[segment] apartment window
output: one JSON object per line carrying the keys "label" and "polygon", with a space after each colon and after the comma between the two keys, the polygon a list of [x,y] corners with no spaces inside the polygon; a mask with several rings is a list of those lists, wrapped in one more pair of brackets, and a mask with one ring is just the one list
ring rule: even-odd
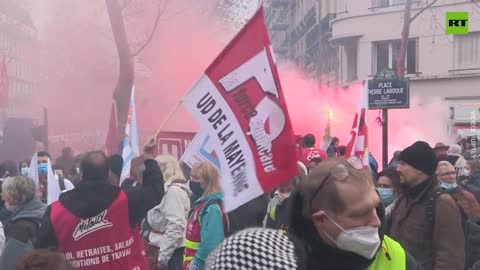
{"label": "apartment window", "polygon": [[352,43],[344,46],[344,50],[346,59],[346,80],[347,82],[351,82],[357,80],[357,56],[358,46],[356,42]]}
{"label": "apartment window", "polygon": [[[377,73],[385,68],[391,68],[396,71],[397,67],[397,59],[399,55],[400,51],[400,40],[391,41],[379,42],[374,43],[374,64],[373,73]],[[407,50],[405,61],[406,70],[407,74],[412,74],[417,72],[417,39],[410,39],[408,42],[406,50]]]}
{"label": "apartment window", "polygon": [[343,13],[347,12],[347,0],[337,0],[337,13]]}
{"label": "apartment window", "polygon": [[463,69],[480,69],[480,32],[471,32],[467,35],[454,35],[454,69],[458,70]]}
{"label": "apartment window", "polygon": [[392,6],[401,5],[406,3],[406,0],[373,0],[373,7],[378,7],[376,8],[383,7],[387,7]]}

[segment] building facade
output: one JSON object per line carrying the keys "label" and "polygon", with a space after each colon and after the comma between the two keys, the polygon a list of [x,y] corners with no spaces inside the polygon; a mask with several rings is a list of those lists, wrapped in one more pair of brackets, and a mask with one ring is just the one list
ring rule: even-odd
{"label": "building facade", "polygon": [[335,72],[338,65],[337,54],[337,48],[333,47],[329,42],[332,31],[331,24],[335,16],[335,2],[330,0],[325,1],[319,0],[264,0],[262,3],[266,11],[266,21],[272,40],[272,46],[277,57],[291,60],[304,69],[309,77],[316,79],[323,84],[331,85],[336,83]]}
{"label": "building facade", "polygon": [[[373,78],[376,73],[386,68],[396,69],[396,63],[400,48],[400,44],[406,0],[264,0],[263,4],[266,10],[266,18],[276,56],[293,61],[305,70],[310,77],[318,80],[320,84],[336,87],[346,87],[350,84]],[[405,58],[406,77],[410,79],[410,92],[421,105],[439,98],[451,113],[451,129],[469,129],[474,121],[476,126],[480,126],[480,3],[461,0],[438,0],[431,8],[426,8],[428,1],[412,1],[411,13],[412,17],[420,13],[411,23]],[[465,35],[446,35],[446,13],[460,11],[469,13],[469,33]]]}
{"label": "building facade", "polygon": [[[479,110],[480,106],[480,6],[471,1],[449,0],[439,0],[432,6],[427,8],[427,1],[413,1],[411,11],[412,17],[419,15],[411,22],[405,62],[406,72],[405,77],[410,78],[410,92],[421,105],[431,102],[436,98],[442,99],[442,106],[449,107],[451,114],[451,129],[457,129],[457,133],[471,133],[471,125],[480,126]],[[330,42],[338,48],[339,65],[336,78],[344,85],[354,82],[372,78],[377,72],[387,67],[396,70],[396,63],[400,48],[400,40],[404,22],[405,0],[338,0],[336,8],[336,17],[332,24],[332,36]],[[465,35],[446,35],[446,12],[469,12],[469,33]],[[467,130],[458,132],[458,129]]]}
{"label": "building facade", "polygon": [[31,118],[35,116],[32,114],[31,101],[38,96],[37,86],[38,70],[38,64],[39,44],[37,37],[36,30],[29,13],[26,9],[19,4],[22,1],[10,0],[0,0],[0,58],[6,57],[7,70],[9,79],[9,92],[8,107],[2,110],[2,114],[0,126],[3,127],[3,123],[7,117],[24,118]]}

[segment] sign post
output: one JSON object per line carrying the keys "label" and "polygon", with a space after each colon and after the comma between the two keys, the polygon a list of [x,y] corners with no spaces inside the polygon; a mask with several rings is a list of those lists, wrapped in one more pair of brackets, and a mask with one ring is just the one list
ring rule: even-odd
{"label": "sign post", "polygon": [[396,76],[395,71],[389,68],[386,68],[375,75],[374,80],[368,80],[368,95],[369,109],[382,109],[382,141],[383,148],[382,152],[383,166],[384,170],[388,165],[388,109],[392,109],[409,108],[410,95],[409,94],[409,79],[400,79]]}

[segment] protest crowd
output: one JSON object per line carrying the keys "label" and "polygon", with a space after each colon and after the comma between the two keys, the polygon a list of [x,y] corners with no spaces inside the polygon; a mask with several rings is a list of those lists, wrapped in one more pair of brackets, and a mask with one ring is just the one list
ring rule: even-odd
{"label": "protest crowd", "polygon": [[155,156],[156,142],[152,138],[146,143],[135,167],[131,167],[130,177],[119,183],[123,160],[118,154],[108,157],[101,150],[84,153],[75,161],[72,149],[66,147],[61,157],[55,160],[46,152],[35,153],[30,161],[1,163],[2,185],[0,248],[0,269],[228,269],[480,269],[480,161],[464,157],[471,150],[473,138],[447,146],[440,143],[433,147],[421,140],[395,153],[387,168],[381,171],[371,153],[367,169],[359,156],[346,156],[336,137],[322,143],[326,148],[316,148],[315,135],[309,134],[302,137],[297,164],[298,174],[274,189],[227,213],[224,208],[220,174],[212,163],[201,161],[189,168],[170,155]]}

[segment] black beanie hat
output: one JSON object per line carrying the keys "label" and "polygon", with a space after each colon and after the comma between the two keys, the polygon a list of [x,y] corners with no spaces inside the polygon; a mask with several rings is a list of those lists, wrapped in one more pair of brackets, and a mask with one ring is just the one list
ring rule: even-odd
{"label": "black beanie hat", "polygon": [[421,141],[417,141],[412,145],[406,148],[400,153],[399,160],[404,162],[428,175],[432,175],[435,173],[438,163],[435,154],[433,150],[428,143]]}

